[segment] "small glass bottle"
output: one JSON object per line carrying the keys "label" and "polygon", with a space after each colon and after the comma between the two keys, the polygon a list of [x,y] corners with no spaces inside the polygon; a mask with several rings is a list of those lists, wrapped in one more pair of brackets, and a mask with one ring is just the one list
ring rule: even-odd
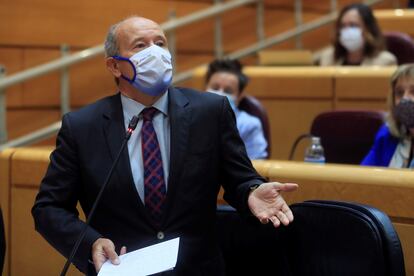
{"label": "small glass bottle", "polygon": [[306,148],[304,161],[306,162],[317,163],[321,163],[319,164],[325,163],[324,149],[323,148],[320,141],[320,137],[313,136],[311,139],[311,143],[309,147],[307,149]]}

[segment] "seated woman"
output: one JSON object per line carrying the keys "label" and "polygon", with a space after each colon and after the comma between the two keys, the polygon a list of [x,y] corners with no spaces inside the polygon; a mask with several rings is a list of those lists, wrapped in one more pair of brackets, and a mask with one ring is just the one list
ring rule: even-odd
{"label": "seated woman", "polygon": [[385,49],[385,44],[383,36],[375,18],[370,8],[364,4],[351,4],[343,8],[340,13],[336,22],[336,27],[334,45],[323,52],[320,57],[319,62],[320,66],[347,65],[396,65],[397,61],[396,57]]}
{"label": "seated woman", "polygon": [[243,97],[243,91],[247,84],[248,80],[246,76],[242,72],[242,67],[239,61],[226,59],[224,60],[216,60],[209,64],[209,65],[206,77],[206,91],[214,93],[227,97],[231,105],[236,117],[237,127],[241,137],[245,144],[248,155],[250,159],[262,159],[267,158],[268,154],[266,150],[267,145],[260,120],[258,118],[238,109],[238,104]]}
{"label": "seated woman", "polygon": [[389,112],[386,123],[378,132],[373,146],[368,154],[361,163],[362,165],[383,166],[398,168],[414,168],[413,154],[414,150],[413,142],[414,138],[414,64],[401,65],[391,78],[391,91],[388,98],[389,108]]}

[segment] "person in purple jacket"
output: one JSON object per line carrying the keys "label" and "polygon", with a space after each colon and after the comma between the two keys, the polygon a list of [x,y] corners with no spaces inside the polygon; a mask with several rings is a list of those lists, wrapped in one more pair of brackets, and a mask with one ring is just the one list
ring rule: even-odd
{"label": "person in purple jacket", "polygon": [[414,138],[414,64],[405,64],[398,68],[391,78],[391,90],[388,98],[389,112],[386,122],[377,133],[374,144],[369,152],[360,165],[381,166],[396,168],[414,168],[414,163],[413,156],[414,148],[413,144]]}

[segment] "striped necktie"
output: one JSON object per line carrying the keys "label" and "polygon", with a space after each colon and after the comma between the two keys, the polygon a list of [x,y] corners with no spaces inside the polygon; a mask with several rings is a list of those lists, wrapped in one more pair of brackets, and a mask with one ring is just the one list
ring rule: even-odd
{"label": "striped necktie", "polygon": [[152,120],[154,115],[159,111],[153,107],[143,109],[142,113],[143,119],[142,131],[141,129],[142,136],[141,141],[144,170],[144,183],[145,205],[151,216],[156,224],[160,224],[162,214],[166,191],[161,153],[157,137],[153,125]]}

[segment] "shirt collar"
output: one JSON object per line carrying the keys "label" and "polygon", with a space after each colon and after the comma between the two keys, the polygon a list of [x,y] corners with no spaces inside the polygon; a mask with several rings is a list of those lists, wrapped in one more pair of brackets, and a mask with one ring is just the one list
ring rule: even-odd
{"label": "shirt collar", "polygon": [[[128,121],[135,115],[139,115],[146,106],[126,96],[121,93],[121,101],[124,114],[126,120]],[[168,116],[168,89],[152,106],[166,116]]]}
{"label": "shirt collar", "polygon": [[396,168],[406,168],[408,164],[407,163],[409,158],[411,146],[411,139],[405,139],[398,143],[397,147],[392,157],[390,162],[389,167]]}

